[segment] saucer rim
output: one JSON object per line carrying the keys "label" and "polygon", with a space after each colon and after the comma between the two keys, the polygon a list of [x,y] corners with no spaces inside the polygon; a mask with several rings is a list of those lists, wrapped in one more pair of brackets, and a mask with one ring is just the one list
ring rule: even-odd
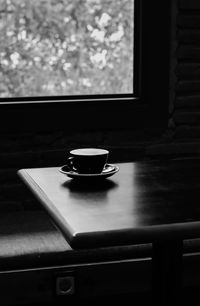
{"label": "saucer rim", "polygon": [[100,177],[109,176],[119,171],[119,166],[118,166],[114,164],[106,164],[106,166],[110,166],[114,167],[113,169],[108,172],[103,172],[103,171],[100,173],[90,173],[88,174],[80,173],[73,171],[66,171],[62,170],[63,167],[68,165],[64,165],[59,168],[59,171],[64,174],[68,176],[71,175],[69,176],[73,177],[71,176],[79,178],[81,177],[85,177],[83,178],[88,177],[88,178],[91,177]]}

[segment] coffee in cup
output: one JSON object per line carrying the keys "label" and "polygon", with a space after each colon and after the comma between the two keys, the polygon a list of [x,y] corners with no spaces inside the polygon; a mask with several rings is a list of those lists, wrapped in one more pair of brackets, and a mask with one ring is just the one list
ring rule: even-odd
{"label": "coffee in cup", "polygon": [[97,174],[102,172],[107,162],[109,151],[104,149],[98,148],[81,148],[79,149],[75,149],[70,151],[67,160],[67,165],[71,171],[75,171],[81,174]]}

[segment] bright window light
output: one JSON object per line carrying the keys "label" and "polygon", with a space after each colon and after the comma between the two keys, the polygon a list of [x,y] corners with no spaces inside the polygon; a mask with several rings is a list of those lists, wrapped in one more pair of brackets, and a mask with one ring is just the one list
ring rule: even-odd
{"label": "bright window light", "polygon": [[0,97],[25,97],[75,95],[124,94],[133,93],[133,58],[134,0],[8,0],[0,0]]}

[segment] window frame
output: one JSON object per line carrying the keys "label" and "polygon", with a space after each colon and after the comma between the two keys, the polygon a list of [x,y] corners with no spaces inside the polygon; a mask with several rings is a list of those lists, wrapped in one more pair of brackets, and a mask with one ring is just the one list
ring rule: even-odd
{"label": "window frame", "polygon": [[166,127],[168,116],[169,88],[170,42],[170,26],[171,0],[166,1],[154,0],[135,0],[134,19],[134,96],[129,94],[125,95],[79,96],[72,96],[67,99],[63,97],[27,98],[28,97],[0,99],[0,132],[21,132],[63,129],[70,131],[82,130],[133,129],[140,129],[146,127]]}

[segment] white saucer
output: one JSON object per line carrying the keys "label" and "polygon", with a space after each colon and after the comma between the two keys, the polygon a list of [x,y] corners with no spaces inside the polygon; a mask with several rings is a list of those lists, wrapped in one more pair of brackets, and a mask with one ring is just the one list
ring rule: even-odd
{"label": "white saucer", "polygon": [[117,172],[119,171],[119,167],[116,165],[110,164],[106,164],[106,165],[102,172],[97,174],[81,174],[75,171],[70,171],[68,166],[66,165],[63,166],[58,170],[62,173],[66,175],[71,178],[91,178],[106,178],[111,176]]}

